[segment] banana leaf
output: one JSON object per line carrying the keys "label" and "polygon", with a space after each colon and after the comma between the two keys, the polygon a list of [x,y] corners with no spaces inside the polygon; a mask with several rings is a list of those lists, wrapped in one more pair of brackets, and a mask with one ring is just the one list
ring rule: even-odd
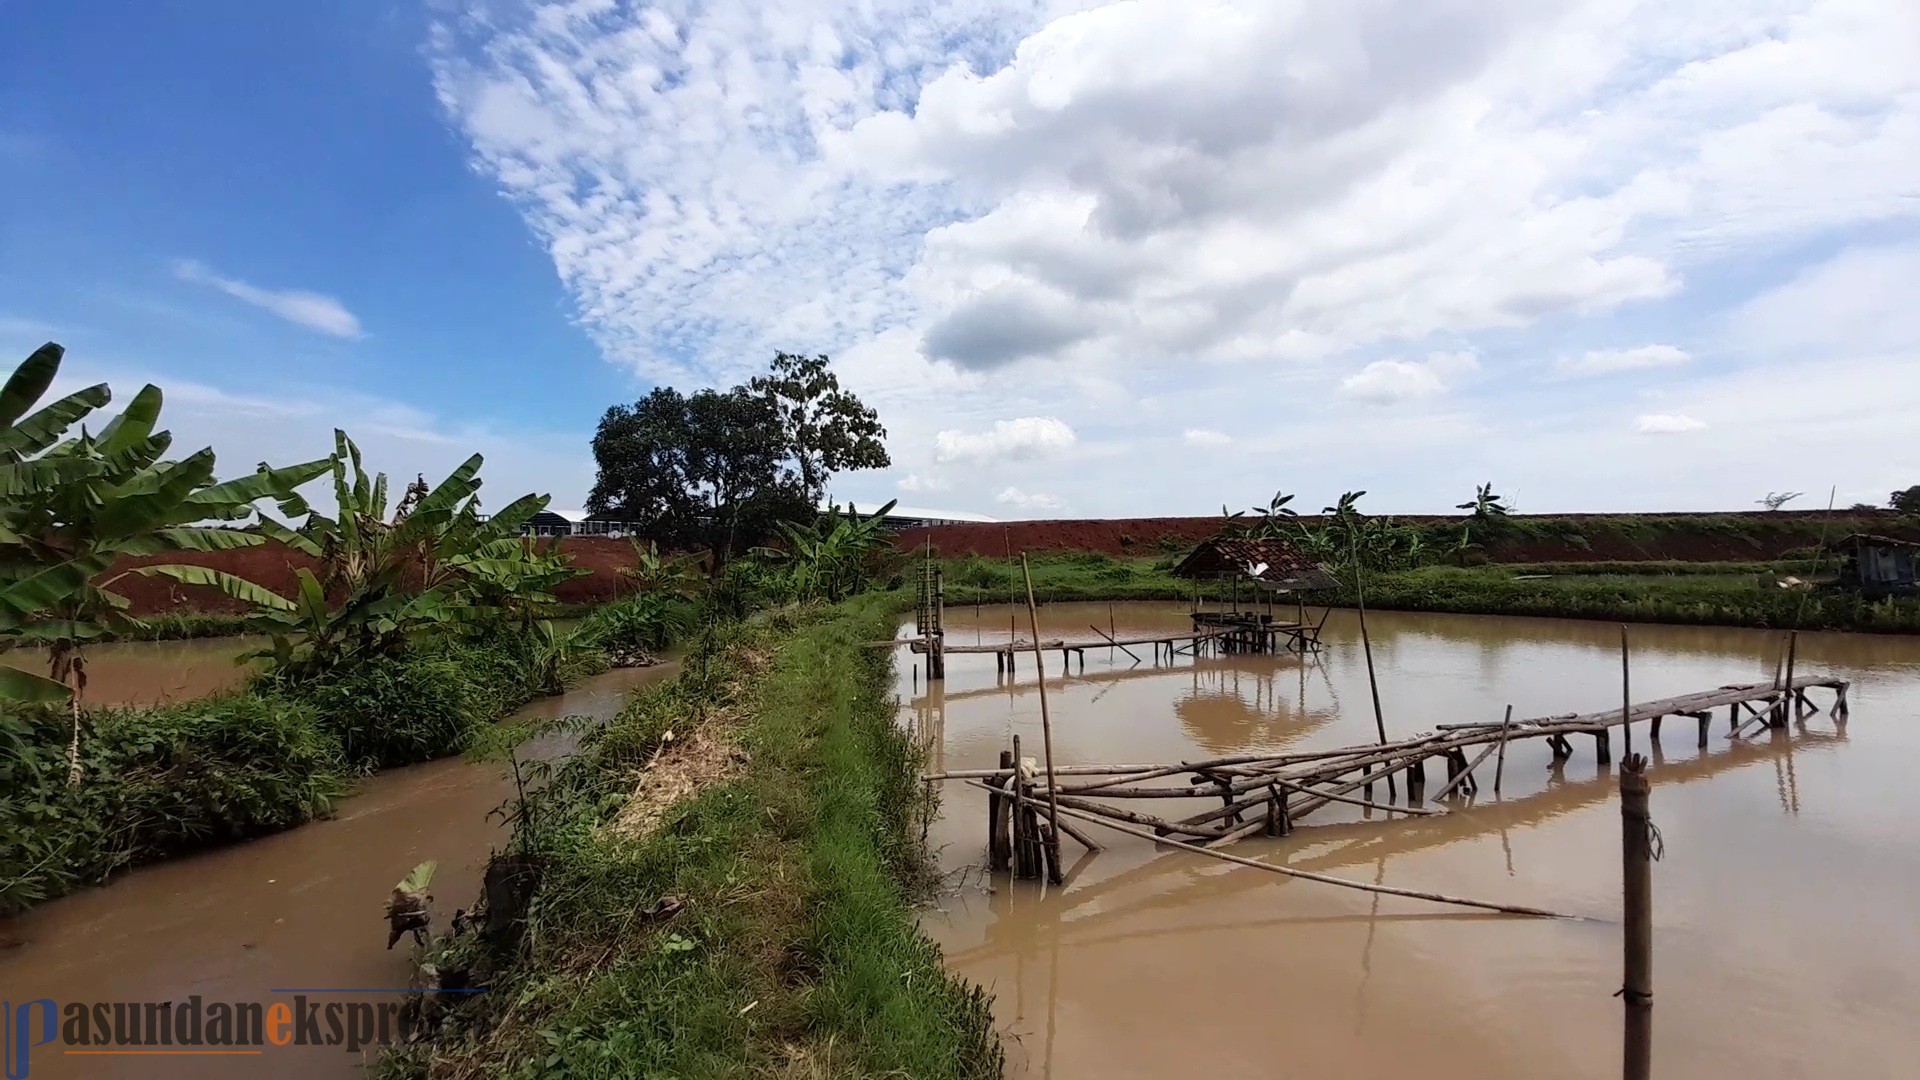
{"label": "banana leaf", "polygon": [[294,611],[296,607],[294,603],[268,589],[231,574],[205,567],[180,564],[167,564],[134,568],[134,572],[146,577],[164,577],[189,585],[212,587],[232,598],[264,608],[282,611]]}
{"label": "banana leaf", "polygon": [[65,702],[71,698],[71,689],[58,681],[0,663],[0,697],[19,702],[48,704]]}
{"label": "banana leaf", "polygon": [[156,386],[149,384],[142,388],[122,411],[102,429],[96,439],[96,449],[101,455],[109,458],[128,448],[144,442],[151,436],[162,406],[162,391]]}
{"label": "banana leaf", "polygon": [[19,461],[53,445],[67,428],[94,410],[107,404],[111,397],[109,387],[103,383],[73,393],[41,409],[10,427],[0,428],[0,461]]}
{"label": "banana leaf", "polygon": [[56,343],[48,342],[37,349],[13,373],[0,391],[0,428],[12,427],[50,387],[63,358],[64,349]]}
{"label": "banana leaf", "polygon": [[426,860],[418,865],[394,887],[403,893],[422,893],[428,888],[437,868],[437,860]]}

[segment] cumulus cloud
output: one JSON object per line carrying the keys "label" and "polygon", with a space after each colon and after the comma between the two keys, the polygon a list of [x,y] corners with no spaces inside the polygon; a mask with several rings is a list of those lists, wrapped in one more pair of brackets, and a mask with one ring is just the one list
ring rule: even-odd
{"label": "cumulus cloud", "polygon": [[1638,416],[1634,427],[1639,433],[1657,435],[1680,434],[1703,430],[1708,426],[1705,422],[1683,414],[1649,414]]}
{"label": "cumulus cloud", "polygon": [[360,322],[338,299],[319,293],[296,289],[277,290],[259,287],[242,281],[221,276],[196,261],[182,260],[175,263],[174,273],[179,280],[210,286],[232,297],[261,308],[283,319],[329,335],[349,339],[358,339],[364,336]]}
{"label": "cumulus cloud", "polygon": [[1687,352],[1671,345],[1649,345],[1636,348],[1590,351],[1576,357],[1563,357],[1555,362],[1555,368],[1563,374],[1575,377],[1606,375],[1620,372],[1677,366],[1687,364],[1691,358]]}
{"label": "cumulus cloud", "polygon": [[905,494],[920,494],[941,492],[947,490],[949,486],[947,482],[937,477],[923,476],[917,473],[911,473],[898,481],[896,486],[898,491]]}
{"label": "cumulus cloud", "polygon": [[943,430],[936,436],[934,454],[936,462],[943,464],[954,462],[978,462],[1026,459],[1067,449],[1075,445],[1076,437],[1072,427],[1055,417],[1030,416],[995,422],[991,429],[978,432]]}
{"label": "cumulus cloud", "polygon": [[[544,246],[585,327],[609,358],[655,380],[714,383],[740,379],[778,347],[832,353],[843,381],[880,409],[896,446],[936,445],[942,432],[983,433],[1000,417],[1047,413],[1069,427],[1172,441],[1195,421],[1321,449],[1344,465],[1369,434],[1338,423],[1308,441],[1306,417],[1261,418],[1249,404],[1344,393],[1366,403],[1438,399],[1465,380],[1420,358],[1437,343],[1476,350],[1487,373],[1448,422],[1422,416],[1421,439],[1495,452],[1473,407],[1526,395],[1525,416],[1578,424],[1578,437],[1646,447],[1620,419],[1648,407],[1719,416],[1697,404],[1592,403],[1614,385],[1572,377],[1637,370],[1636,391],[1717,376],[1737,362],[1813,363],[1836,356],[1799,315],[1728,312],[1749,282],[1799,281],[1802,261],[1861,236],[1906,237],[1920,214],[1920,8],[1907,0],[1772,0],[1757,4],[1674,4],[1653,0],[1373,0],[1343,5],[1284,0],[812,0],[621,5],[605,0],[516,0],[477,7],[438,6],[427,53],[444,113]],[[1111,501],[1188,498],[1180,481],[1135,469],[1120,456],[1092,461],[1077,512]],[[1849,275],[1887,282],[1870,252],[1801,282],[1800,298],[1826,297],[1864,320],[1901,304],[1848,291]],[[954,503],[989,503],[1007,477],[953,471]],[[1565,358],[1552,379],[1525,379],[1566,340],[1626,343]],[[1703,373],[1649,344],[1664,339],[1730,363]]]}
{"label": "cumulus cloud", "polygon": [[1206,429],[1190,428],[1183,433],[1183,441],[1186,445],[1198,447],[1214,447],[1228,445],[1233,441],[1231,436],[1221,432]]}
{"label": "cumulus cloud", "polygon": [[1001,504],[1023,509],[1056,509],[1061,505],[1059,499],[1051,494],[1041,493],[1028,493],[1014,487],[1006,487],[996,497],[996,501]]}
{"label": "cumulus cloud", "polygon": [[1340,389],[1346,395],[1371,404],[1391,404],[1403,401],[1441,396],[1448,392],[1450,379],[1478,370],[1479,364],[1473,354],[1466,352],[1433,354],[1423,361],[1385,360],[1373,362],[1341,382]]}

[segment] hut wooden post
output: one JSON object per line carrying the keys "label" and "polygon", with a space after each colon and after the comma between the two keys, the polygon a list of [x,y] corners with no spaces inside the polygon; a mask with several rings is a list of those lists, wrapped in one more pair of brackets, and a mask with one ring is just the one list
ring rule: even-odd
{"label": "hut wooden post", "polygon": [[1652,991],[1651,864],[1652,826],[1648,809],[1649,784],[1644,774],[1645,759],[1637,754],[1626,757],[1619,775],[1622,821],[1624,928],[1623,982],[1620,994],[1625,1007],[1623,1073],[1626,1080],[1645,1080],[1650,1076]]}
{"label": "hut wooden post", "polygon": [[[1022,569],[1027,598],[1036,664],[1043,732],[1043,744],[1047,782],[1050,830],[1049,837],[1050,843],[1057,847],[1059,834],[1057,797],[1055,793],[1057,786],[1054,771],[1050,717],[1044,674],[1044,665],[1040,650],[1040,634],[1028,560],[1024,550],[1022,556]],[[1049,864],[1052,868],[1052,884],[1059,884],[1059,858],[1056,850]]]}

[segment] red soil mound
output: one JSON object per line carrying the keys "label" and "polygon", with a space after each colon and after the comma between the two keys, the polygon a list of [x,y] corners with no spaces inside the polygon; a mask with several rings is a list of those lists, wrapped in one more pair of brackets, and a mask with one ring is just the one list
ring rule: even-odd
{"label": "red soil mound", "polygon": [[[289,597],[298,589],[296,570],[304,568],[318,572],[317,560],[270,542],[261,546],[213,552],[193,552],[123,559],[107,575],[114,580],[110,588],[131,600],[130,614],[141,616],[188,611],[240,614],[251,608],[211,588],[183,585],[165,577],[149,577],[129,572],[135,567],[161,563],[197,565],[225,571]],[[637,564],[633,548],[627,540],[604,537],[571,537],[561,540],[562,550],[572,555],[577,566],[591,573],[560,585],[556,595],[564,603],[601,602],[621,594],[626,583],[620,572]]]}

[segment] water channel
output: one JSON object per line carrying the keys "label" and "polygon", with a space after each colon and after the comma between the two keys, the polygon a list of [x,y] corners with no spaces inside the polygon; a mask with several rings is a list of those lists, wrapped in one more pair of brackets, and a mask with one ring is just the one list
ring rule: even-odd
{"label": "water channel", "polygon": [[[448,759],[372,775],[336,806],[336,816],[294,830],[141,868],[100,887],[51,902],[0,925],[0,998],[92,1002],[178,1002],[198,993],[205,1001],[291,1002],[293,989],[365,991],[407,987],[412,969],[408,943],[386,951],[383,905],[393,885],[425,858],[441,863],[432,886],[437,931],[457,907],[472,905],[489,853],[507,840],[497,809],[514,793],[513,780],[503,765]],[[243,677],[233,658],[248,645],[230,638],[201,641],[110,645],[89,650],[89,697],[104,704],[179,699],[229,688]],[[63,1077],[353,1077],[372,1053],[292,1046],[257,1055],[213,1056],[148,1055],[67,1057],[44,1047],[32,1059],[33,1080]],[[519,719],[610,718],[633,691],[674,674],[677,662],[647,668],[617,669],[586,681],[567,694],[535,701],[516,714]],[[520,758],[552,758],[570,751],[575,737],[558,730],[521,745]],[[326,1001],[396,1001],[395,993],[312,995]]]}
{"label": "water channel", "polygon": [[[1543,742],[1514,744],[1498,798],[1485,778],[1479,798],[1443,818],[1363,820],[1361,809],[1330,805],[1288,838],[1244,840],[1234,852],[1359,880],[1532,905],[1597,917],[1578,924],[1492,916],[1277,877],[1096,829],[1106,850],[1090,857],[1065,840],[1068,883],[1058,889],[986,875],[984,794],[950,782],[930,837],[950,884],[922,919],[957,972],[992,989],[1013,1075],[1047,1077],[1611,1077],[1620,1075],[1620,864],[1616,782],[1582,738],[1571,761],[1554,768]],[[1798,669],[1852,679],[1850,722],[1838,726],[1822,712],[1797,729],[1729,744],[1722,718],[1701,751],[1691,721],[1671,722],[1653,753],[1651,809],[1666,849],[1655,869],[1655,1076],[1907,1076],[1920,1052],[1920,835],[1910,824],[1920,807],[1920,637],[1801,634]],[[1171,762],[1246,751],[1331,747],[1373,740],[1373,714],[1355,616],[1334,611],[1319,655],[1180,657],[1169,666],[1101,647],[1063,676],[1059,653],[1048,655],[1048,693],[1057,762]],[[1368,616],[1388,736],[1401,737],[1447,722],[1601,709],[1620,701],[1619,630],[1612,623],[1376,612]],[[930,687],[901,652],[903,720],[928,741],[934,768],[990,768],[1016,731],[1028,756],[1040,757],[1041,730],[1031,653],[1011,681],[997,674],[993,655],[950,656],[947,680]],[[1633,626],[1633,697],[1640,701],[1773,676],[1784,635],[1734,629]],[[1184,604],[1059,605],[1041,609],[1043,638],[1089,639],[1112,626],[1121,638],[1189,629]],[[947,610],[950,643],[1005,642],[1011,613],[1005,607]],[[1645,724],[1633,732],[1636,750],[1649,751]]]}

